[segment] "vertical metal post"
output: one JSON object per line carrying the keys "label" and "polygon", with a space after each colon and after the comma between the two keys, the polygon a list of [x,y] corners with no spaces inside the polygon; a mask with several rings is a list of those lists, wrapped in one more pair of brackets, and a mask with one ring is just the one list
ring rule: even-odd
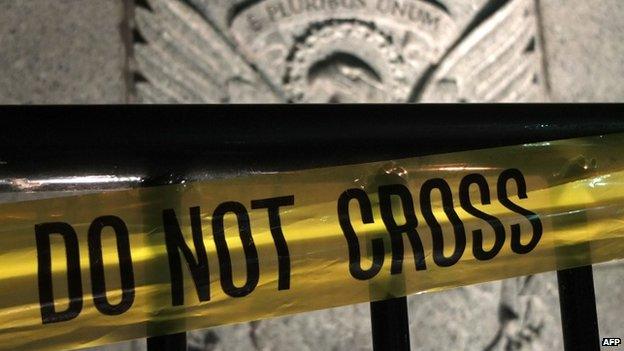
{"label": "vertical metal post", "polygon": [[[588,351],[600,349],[595,295],[592,269],[591,264],[574,268],[561,270],[557,272],[564,347],[566,351]],[[556,249],[557,261],[565,262],[568,267],[591,262],[591,247],[589,243],[581,243],[576,245],[562,246]],[[581,157],[570,160],[560,172],[561,180],[574,177],[589,176],[595,167],[595,161]],[[586,226],[589,221],[586,210],[582,209],[573,214],[569,214],[567,219],[553,217],[553,225],[572,225],[579,227]]]}
{"label": "vertical metal post", "polygon": [[410,351],[410,346],[407,297],[400,297],[387,300],[379,301],[370,303],[371,321],[372,329],[373,349],[376,351],[388,350],[399,351]]}
{"label": "vertical metal post", "polygon": [[147,351],[181,351],[186,350],[187,344],[186,337],[186,333],[178,333],[174,334],[151,337],[147,338]]}
{"label": "vertical metal post", "polygon": [[[401,351],[410,351],[410,346],[409,329],[407,297],[392,297],[390,294],[385,300],[370,302],[371,321],[373,345],[373,350],[378,351],[392,350]],[[371,192],[378,191],[380,185],[387,184],[401,184],[408,187],[408,173],[400,167],[388,166],[382,166],[372,178],[368,180],[367,190]],[[405,292],[405,278],[400,276],[394,276],[384,282],[390,290],[398,290]],[[402,208],[404,204],[400,203],[395,199],[394,206]],[[367,249],[370,255],[372,249],[368,240]]]}
{"label": "vertical metal post", "polygon": [[592,266],[583,266],[583,267],[561,270],[557,272],[559,291],[559,295],[564,345],[565,351],[586,351],[599,350],[600,346],[592,268]]}

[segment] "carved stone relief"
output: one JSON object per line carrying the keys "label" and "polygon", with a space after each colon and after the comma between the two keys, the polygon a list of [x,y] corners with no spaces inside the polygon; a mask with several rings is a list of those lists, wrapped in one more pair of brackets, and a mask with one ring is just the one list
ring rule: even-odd
{"label": "carved stone relief", "polygon": [[[547,100],[547,84],[544,72],[537,0],[135,0],[133,63],[135,101],[148,103],[291,102],[525,102]],[[490,296],[490,289],[496,291],[496,299],[483,304],[497,306],[498,316],[488,316],[498,327],[470,339],[473,349],[496,350],[521,350],[561,348],[544,334],[557,333],[558,325],[547,327],[553,316],[544,311],[544,286],[553,286],[552,280],[536,276],[458,289],[443,294],[452,299],[470,296]],[[338,324],[352,320],[341,327],[345,333],[357,335],[359,331],[347,331],[349,325],[369,332],[366,323],[354,322],[351,316],[366,319],[365,306],[359,304],[341,312],[317,312],[307,322],[291,317],[191,333],[191,348],[216,350],[232,348],[267,349],[316,349],[319,336],[309,340],[304,336],[316,334],[301,331],[290,333],[281,332],[274,338],[259,337],[290,323],[289,329],[304,328],[322,331],[326,322]],[[368,348],[371,342],[357,337],[351,342],[341,336],[336,342],[328,340],[319,349]],[[427,299],[418,296],[418,309],[428,311]],[[463,308],[476,308],[473,302],[481,300],[471,297]],[[450,343],[447,349],[457,348],[457,344]]]}
{"label": "carved stone relief", "polygon": [[485,102],[490,101],[537,101],[546,99],[536,0],[274,0],[252,1],[180,0],[144,0],[137,3],[134,53],[136,98],[142,102],[418,102],[447,101]]}

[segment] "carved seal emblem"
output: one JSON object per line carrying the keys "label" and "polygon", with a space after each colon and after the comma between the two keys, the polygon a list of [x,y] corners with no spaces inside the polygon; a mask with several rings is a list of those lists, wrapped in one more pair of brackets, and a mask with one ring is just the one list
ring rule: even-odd
{"label": "carved seal emblem", "polygon": [[135,12],[134,77],[137,101],[146,102],[332,102],[503,101],[533,101],[546,99],[538,19],[534,0],[180,0],[137,0]]}

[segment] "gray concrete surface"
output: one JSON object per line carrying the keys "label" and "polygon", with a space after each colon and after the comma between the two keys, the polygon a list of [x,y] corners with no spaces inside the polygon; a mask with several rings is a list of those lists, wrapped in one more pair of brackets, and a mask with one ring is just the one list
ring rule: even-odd
{"label": "gray concrete surface", "polygon": [[120,103],[124,101],[125,92],[122,71],[124,59],[124,51],[120,35],[120,24],[123,8],[120,0],[0,0],[0,103],[22,104],[97,103]]}
{"label": "gray concrete surface", "polygon": [[624,98],[624,85],[621,81],[624,77],[624,19],[624,0],[541,0],[542,7],[545,47],[547,64],[552,90],[552,100],[564,102],[621,102]]}
{"label": "gray concrete surface", "polygon": [[[125,92],[122,71],[124,63],[124,51],[119,29],[123,7],[120,0],[0,0],[0,103],[119,103],[124,101]],[[547,66],[552,92],[552,101],[573,102],[597,102],[620,101],[624,95],[624,85],[620,83],[624,74],[624,3],[620,0],[541,0]]]}
{"label": "gray concrete surface", "polygon": [[[601,337],[619,337],[624,339],[624,308],[622,298],[624,295],[623,291],[624,287],[624,267],[621,262],[614,262],[595,265],[593,269],[597,307],[599,330]],[[613,347],[604,347],[605,350],[614,349]],[[624,347],[619,348],[624,350]]]}

